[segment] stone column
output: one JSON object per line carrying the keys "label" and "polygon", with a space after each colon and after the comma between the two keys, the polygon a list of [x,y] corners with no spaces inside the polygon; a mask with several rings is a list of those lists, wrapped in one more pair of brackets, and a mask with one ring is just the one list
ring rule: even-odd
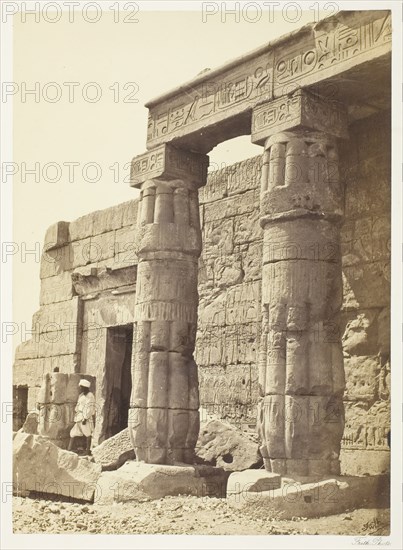
{"label": "stone column", "polygon": [[261,450],[267,470],[282,474],[307,475],[339,474],[339,454],[344,425],[343,395],[345,384],[339,317],[342,300],[342,279],[340,249],[340,227],[343,217],[343,186],[339,179],[338,166],[337,138],[346,137],[346,112],[338,102],[318,98],[299,90],[294,96],[277,99],[254,109],[252,125],[252,142],[264,145],[261,185],[261,224],[264,230],[262,281],[262,325],[259,360],[260,403],[258,409],[258,430],[262,443]]}
{"label": "stone column", "polygon": [[198,291],[198,259],[202,247],[199,214],[198,188],[206,183],[208,162],[206,155],[182,151],[169,145],[164,145],[139,157],[135,157],[132,162],[131,185],[141,189],[139,207],[137,252],[139,261],[138,266],[136,297],[136,322],[133,346],[132,373],[132,391],[129,415],[129,430],[137,460],[158,464],[172,464],[178,462],[192,462],[199,429],[199,398],[197,366],[193,358],[197,325]]}

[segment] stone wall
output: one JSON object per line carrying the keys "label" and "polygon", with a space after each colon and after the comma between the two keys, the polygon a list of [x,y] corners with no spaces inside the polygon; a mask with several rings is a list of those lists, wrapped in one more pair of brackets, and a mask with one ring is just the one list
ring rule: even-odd
{"label": "stone wall", "polygon": [[199,265],[199,304],[198,335],[196,345],[196,361],[199,366],[201,401],[205,407],[236,423],[255,424],[257,399],[257,347],[259,340],[260,323],[262,236],[262,230],[259,223],[259,208],[261,157],[259,156],[226,168],[211,174],[207,186],[200,191],[201,214],[203,238],[203,250]]}
{"label": "stone wall", "polygon": [[389,469],[389,450],[387,435],[390,428],[390,244],[391,240],[390,213],[390,184],[391,180],[390,163],[390,112],[385,112],[357,122],[350,129],[350,140],[339,152],[347,185],[346,190],[345,221],[342,233],[344,296],[342,323],[344,363],[346,374],[345,408],[346,420],[341,458],[342,464],[348,471],[360,473],[380,471]]}
{"label": "stone wall", "polygon": [[[346,423],[342,451],[342,471],[350,473],[380,472],[388,469],[389,453],[387,434],[389,429],[390,367],[390,118],[390,113],[383,112],[352,124],[349,141],[340,147],[341,177],[346,181],[345,221],[342,232],[344,295],[341,326],[334,329],[342,332],[347,385],[345,396]],[[65,373],[82,372],[97,376],[97,383],[104,373],[108,327],[133,323],[137,259],[135,254],[137,199],[105,210],[91,213],[72,222],[60,222],[50,227],[44,240],[48,250],[42,256],[40,309],[33,317],[33,338],[17,347],[14,369],[14,386],[28,386],[28,411],[34,408],[43,374],[56,368]],[[199,323],[195,357],[199,367],[201,401],[204,406],[239,425],[255,427],[257,399],[257,349],[260,327],[262,232],[259,223],[259,195],[261,157],[255,157],[210,174],[207,186],[200,190],[200,209],[204,248],[199,263]]]}
{"label": "stone wall", "polygon": [[64,373],[85,372],[95,375],[94,364],[101,365],[105,348],[101,345],[106,334],[106,327],[133,322],[137,258],[134,251],[137,214],[137,201],[130,201],[101,211],[96,211],[70,222],[60,221],[51,226],[46,233],[40,267],[41,286],[40,291],[40,308],[33,316],[31,338],[17,347],[13,372],[13,386],[18,387],[28,386],[28,410],[34,410],[44,374],[53,372],[55,368]]}

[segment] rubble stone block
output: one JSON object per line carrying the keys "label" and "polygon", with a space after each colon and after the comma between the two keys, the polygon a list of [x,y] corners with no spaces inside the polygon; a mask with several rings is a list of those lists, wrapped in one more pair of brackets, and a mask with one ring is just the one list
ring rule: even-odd
{"label": "rubble stone block", "polygon": [[25,433],[32,434],[36,435],[38,432],[39,414],[36,412],[29,412],[24,423],[22,427],[22,431]]}
{"label": "rubble stone block", "polygon": [[122,431],[108,439],[92,449],[92,455],[96,463],[101,464],[103,470],[116,470],[122,466],[127,460],[134,460],[135,455],[129,434],[128,427]]}
{"label": "rubble stone block", "polygon": [[116,471],[110,472],[103,472],[99,478],[98,483],[99,490],[96,494],[95,499],[96,504],[109,505],[115,502],[146,501],[160,499],[166,496],[189,495],[201,497],[213,496],[222,498],[225,494],[228,473],[219,468],[215,468],[207,466],[191,466],[182,464],[174,465],[164,465],[148,464],[132,461],[128,461]]}
{"label": "rubble stone block", "polygon": [[249,469],[260,465],[262,461],[258,451],[258,444],[241,432],[228,423],[220,420],[211,420],[206,423],[202,424],[200,428],[199,437],[196,446],[196,455],[198,459],[228,471],[240,471]]}
{"label": "rubble stone block", "polygon": [[281,476],[278,474],[272,473],[259,469],[252,469],[230,474],[227,484],[227,495],[232,494],[238,494],[246,492],[257,492],[268,491],[280,488],[281,486]]}
{"label": "rubble stone block", "polygon": [[92,501],[97,488],[97,484],[101,471],[101,466],[79,456],[72,452],[62,450],[47,439],[38,435],[29,434],[19,431],[13,439],[13,479],[16,488],[20,486],[22,490],[40,494],[47,493],[65,496],[87,501]]}
{"label": "rubble stone block", "polygon": [[279,514],[282,519],[290,519],[294,517],[303,517],[307,518],[327,516],[344,512],[355,508],[372,507],[379,507],[381,501],[385,506],[389,498],[389,480],[387,476],[372,476],[354,477],[334,476],[327,479],[312,478],[310,482],[305,481],[301,482],[291,479],[284,479],[281,488],[272,490],[255,492],[251,491],[246,491],[242,493],[227,493],[227,502],[232,507],[237,508],[245,514],[258,518],[265,519],[272,514]]}

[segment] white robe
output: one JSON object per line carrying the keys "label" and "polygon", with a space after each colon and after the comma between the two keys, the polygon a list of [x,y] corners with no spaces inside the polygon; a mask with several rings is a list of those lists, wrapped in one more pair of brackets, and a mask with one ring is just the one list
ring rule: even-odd
{"label": "white robe", "polygon": [[[90,391],[86,394],[80,394],[77,404],[75,408],[74,425],[70,432],[70,436],[73,437],[83,436],[87,437],[91,436],[94,430],[95,399],[94,395]],[[82,422],[85,418],[86,422],[83,426]]]}

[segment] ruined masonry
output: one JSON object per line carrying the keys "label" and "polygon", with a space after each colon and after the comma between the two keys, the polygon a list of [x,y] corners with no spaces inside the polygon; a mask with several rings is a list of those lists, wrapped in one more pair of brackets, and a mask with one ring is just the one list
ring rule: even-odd
{"label": "ruined masonry", "polygon": [[[128,428],[137,459],[152,464],[192,463],[199,430],[199,405],[244,429],[257,430],[266,471],[284,475],[378,474],[389,471],[390,325],[390,91],[391,23],[388,11],[343,12],[279,39],[220,68],[206,73],[150,102],[146,153],[132,159],[131,185],[141,191],[139,199],[90,214],[69,223],[61,220],[47,230],[42,258],[40,308],[33,318],[33,338],[17,347],[14,369],[15,431],[21,427],[27,413],[38,406],[52,415],[52,404],[64,412],[56,421],[39,420],[39,433],[64,448],[72,422],[75,381],[80,376],[88,377],[97,398],[95,445]],[[245,134],[262,148],[261,155],[208,174],[208,154],[218,143]]]}

